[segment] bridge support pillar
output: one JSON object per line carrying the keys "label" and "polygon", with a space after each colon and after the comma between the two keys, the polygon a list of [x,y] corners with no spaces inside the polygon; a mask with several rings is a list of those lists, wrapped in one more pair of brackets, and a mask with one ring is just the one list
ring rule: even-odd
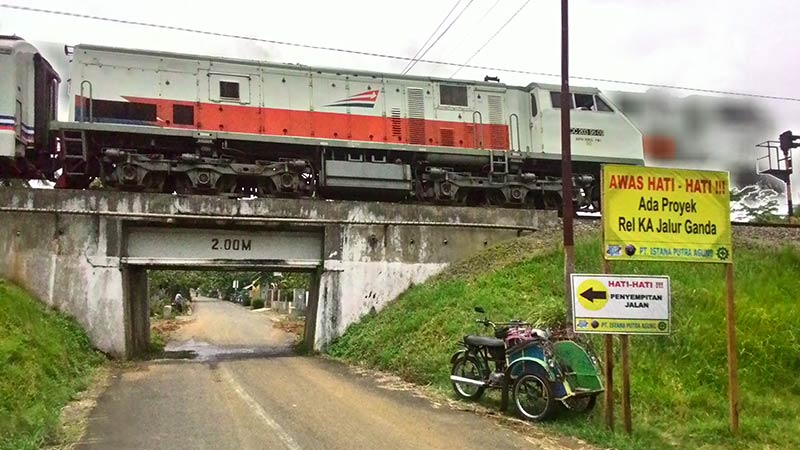
{"label": "bridge support pillar", "polygon": [[137,266],[125,265],[121,268],[123,275],[123,300],[125,304],[126,357],[130,358],[139,355],[143,355],[149,350],[150,338],[149,302],[149,290],[147,272],[146,268]]}

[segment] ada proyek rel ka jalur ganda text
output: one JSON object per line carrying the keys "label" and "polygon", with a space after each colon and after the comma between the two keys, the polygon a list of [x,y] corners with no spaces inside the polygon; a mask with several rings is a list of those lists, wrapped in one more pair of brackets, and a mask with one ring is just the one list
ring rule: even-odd
{"label": "ada proyek rel ka jalur ganda text", "polygon": [[[618,217],[617,225],[620,232],[653,232],[671,234],[717,235],[718,231],[717,226],[712,221],[698,222],[692,220],[691,215],[698,213],[698,206],[695,198],[687,201],[676,201],[666,196],[643,196],[639,197],[637,211],[648,212],[665,212],[677,215],[679,220],[643,217]],[[726,182],[698,179],[689,179],[683,180],[685,184],[677,187],[673,177],[658,177],[628,176],[622,175],[611,177],[609,189],[644,190],[651,192],[677,192],[681,189],[684,193],[693,194],[724,194],[727,189]]]}

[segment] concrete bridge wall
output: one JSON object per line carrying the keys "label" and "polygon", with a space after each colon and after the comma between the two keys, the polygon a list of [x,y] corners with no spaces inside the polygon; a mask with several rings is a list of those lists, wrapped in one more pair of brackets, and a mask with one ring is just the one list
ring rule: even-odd
{"label": "concrete bridge wall", "polygon": [[[449,264],[483,248],[539,227],[553,226],[557,220],[554,214],[530,211],[291,199],[263,199],[233,200],[216,197],[140,194],[98,191],[63,191],[1,188],[0,193],[0,276],[23,286],[47,304],[73,316],[85,328],[97,348],[116,357],[128,357],[144,348],[149,338],[145,270],[150,267],[234,267],[242,269],[306,270],[316,274],[309,306],[306,338],[319,350],[370,310],[378,310],[414,283],[420,283]],[[127,241],[131,229],[144,227],[195,228],[257,232],[304,232],[321,233],[319,260],[264,259],[169,259],[142,260],[128,255]],[[287,239],[282,253],[291,249],[291,239]]]}

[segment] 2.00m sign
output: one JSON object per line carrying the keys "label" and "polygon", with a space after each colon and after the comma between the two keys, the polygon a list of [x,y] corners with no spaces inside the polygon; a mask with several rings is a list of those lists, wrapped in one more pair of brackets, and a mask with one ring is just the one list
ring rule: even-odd
{"label": "2.00m sign", "polygon": [[211,238],[211,250],[223,250],[244,251],[248,251],[252,250],[252,243],[250,239],[239,239],[235,238],[231,239],[227,239]]}

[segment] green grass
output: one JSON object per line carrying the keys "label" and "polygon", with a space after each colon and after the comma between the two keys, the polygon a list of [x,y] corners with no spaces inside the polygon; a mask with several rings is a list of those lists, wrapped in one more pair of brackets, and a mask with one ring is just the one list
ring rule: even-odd
{"label": "green grass", "polygon": [[[668,337],[633,337],[631,342],[633,437],[605,431],[602,424],[602,406],[589,415],[563,415],[543,426],[604,446],[622,449],[800,449],[800,297],[800,251],[781,249],[736,248],[737,335],[740,367],[741,415],[741,436],[734,440],[728,432],[727,371],[723,267],[712,264],[621,263],[612,268],[615,273],[667,274],[672,278],[674,333]],[[449,392],[449,357],[464,334],[475,333],[473,306],[482,304],[493,318],[522,318],[548,326],[563,324],[563,254],[554,247],[550,251],[531,255],[526,259],[486,273],[476,271],[456,277],[442,276],[408,290],[380,313],[369,316],[353,326],[327,350],[335,357],[394,372],[411,381]],[[576,248],[577,272],[599,273],[601,261],[597,237],[579,240]],[[617,373],[615,391],[618,391],[620,377]],[[598,338],[595,348],[601,349]]]}
{"label": "green grass", "polygon": [[0,279],[0,449],[18,450],[35,449],[53,440],[61,408],[79,391],[87,386],[96,367],[104,361],[103,355],[93,350],[85,333],[75,322],[61,314],[48,310],[23,290]]}

